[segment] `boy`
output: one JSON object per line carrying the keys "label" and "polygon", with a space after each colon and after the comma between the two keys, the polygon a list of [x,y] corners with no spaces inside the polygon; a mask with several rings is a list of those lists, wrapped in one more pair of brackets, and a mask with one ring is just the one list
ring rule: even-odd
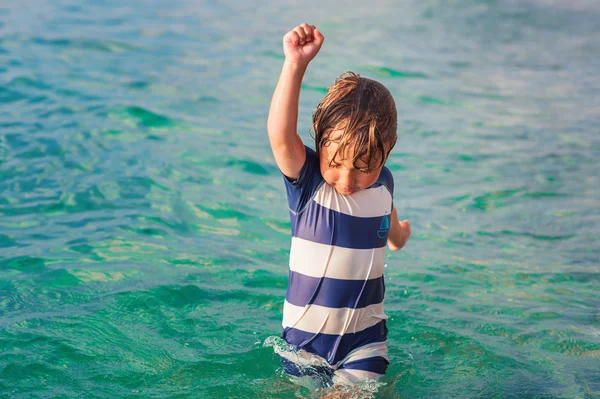
{"label": "boy", "polygon": [[[316,150],[305,147],[297,132],[298,103],[302,78],[309,63],[320,50],[324,37],[314,25],[302,24],[286,34],[283,39],[285,59],[281,75],[273,96],[268,119],[268,135],[276,163],[284,176],[292,225],[292,244],[290,254],[290,273],[283,313],[283,337],[297,352],[283,359],[286,371],[292,375],[318,377],[322,385],[347,384],[379,377],[384,374],[388,364],[386,340],[387,332],[383,303],[384,286],[383,273],[386,242],[391,250],[402,249],[410,235],[409,221],[399,222],[392,203],[393,181],[391,173],[384,165],[396,141],[397,115],[394,101],[388,90],[378,82],[350,73],[344,74],[337,79],[313,114]],[[296,363],[310,364],[314,367],[302,368]]]}

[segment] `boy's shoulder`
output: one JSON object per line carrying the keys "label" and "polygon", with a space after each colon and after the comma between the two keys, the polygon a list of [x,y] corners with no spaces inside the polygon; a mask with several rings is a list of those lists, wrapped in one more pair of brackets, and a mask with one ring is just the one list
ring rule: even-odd
{"label": "boy's shoulder", "polygon": [[305,145],[306,153],[306,159],[297,179],[292,181],[284,176],[289,208],[293,213],[301,212],[316,192],[324,183],[323,179],[320,172],[320,164],[318,155],[316,151]]}
{"label": "boy's shoulder", "polygon": [[318,155],[316,151],[310,147],[305,144],[304,146],[306,151],[306,155],[308,159],[310,156],[310,160],[314,162],[315,160],[318,161]]}
{"label": "boy's shoulder", "polygon": [[313,174],[320,176],[320,163],[319,156],[315,150],[304,144],[306,155],[305,162],[301,171],[299,175],[305,175],[301,177],[308,177]]}
{"label": "boy's shoulder", "polygon": [[394,181],[392,173],[388,167],[383,166],[378,178],[375,183],[371,187],[373,188],[383,186],[387,188],[389,192],[393,195],[394,191]]}

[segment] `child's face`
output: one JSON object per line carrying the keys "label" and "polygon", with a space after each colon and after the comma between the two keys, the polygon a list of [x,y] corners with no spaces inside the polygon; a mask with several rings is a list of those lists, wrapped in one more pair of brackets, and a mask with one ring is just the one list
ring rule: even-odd
{"label": "child's face", "polygon": [[350,195],[358,191],[365,189],[375,183],[379,176],[383,165],[368,171],[368,164],[360,159],[354,166],[352,162],[353,146],[347,146],[345,149],[346,154],[338,154],[334,162],[331,161],[338,148],[339,144],[331,140],[327,146],[322,146],[319,151],[320,163],[320,171],[325,181],[336,189],[336,191],[343,195]]}

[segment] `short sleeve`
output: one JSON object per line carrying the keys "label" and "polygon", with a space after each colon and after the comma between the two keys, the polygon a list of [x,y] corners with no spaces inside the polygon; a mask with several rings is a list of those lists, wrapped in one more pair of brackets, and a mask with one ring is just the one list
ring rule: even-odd
{"label": "short sleeve", "polygon": [[388,168],[384,166],[381,171],[378,179],[376,183],[377,184],[385,186],[393,197],[394,195],[394,181],[393,176],[391,172]]}
{"label": "short sleeve", "polygon": [[283,176],[286,188],[288,201],[289,209],[295,213],[301,212],[305,206],[312,198],[317,190],[324,182],[320,172],[320,167],[317,153],[309,147],[305,146],[306,152],[306,157],[305,162],[299,174],[298,180],[290,181],[285,175]]}
{"label": "short sleeve", "polygon": [[389,192],[391,196],[392,200],[390,211],[394,210],[393,198],[394,200],[394,181],[393,176],[391,172],[388,168],[384,166],[381,171],[378,179],[376,185],[384,186]]}

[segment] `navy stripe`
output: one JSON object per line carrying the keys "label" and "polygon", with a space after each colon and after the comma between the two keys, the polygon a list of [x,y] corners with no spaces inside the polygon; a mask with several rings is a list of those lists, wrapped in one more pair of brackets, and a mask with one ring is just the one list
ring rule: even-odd
{"label": "navy stripe", "polygon": [[292,227],[292,235],[309,241],[346,248],[361,249],[369,249],[385,247],[387,243],[387,231],[380,233],[384,215],[376,217],[357,217],[338,212],[320,205],[313,200],[307,206],[303,212],[296,215],[290,212]]}
{"label": "navy stripe", "polygon": [[286,300],[291,304],[298,306],[305,306],[309,304],[313,304],[331,308],[363,308],[370,305],[381,303],[384,298],[385,287],[383,276],[378,278],[365,280],[353,280],[337,279],[325,277],[320,278],[307,276],[290,270]]}
{"label": "navy stripe", "polygon": [[332,382],[332,378],[335,370],[328,366],[299,365],[285,358],[280,356],[283,367],[285,372],[289,375],[300,377],[308,376],[314,378],[319,379],[323,385],[328,385]]}
{"label": "navy stripe", "polygon": [[366,371],[372,372],[384,375],[389,363],[388,360],[380,356],[375,356],[377,357],[366,358],[346,363],[340,366],[340,369],[350,369]]}
{"label": "navy stripe", "polygon": [[364,345],[376,342],[382,342],[386,340],[388,331],[385,320],[383,320],[377,324],[362,331],[355,333],[346,334],[342,336],[333,334],[328,334],[320,333],[316,334],[292,328],[285,328],[282,334],[282,338],[296,347],[318,355],[326,359],[329,364],[334,364],[345,358],[351,351]]}

